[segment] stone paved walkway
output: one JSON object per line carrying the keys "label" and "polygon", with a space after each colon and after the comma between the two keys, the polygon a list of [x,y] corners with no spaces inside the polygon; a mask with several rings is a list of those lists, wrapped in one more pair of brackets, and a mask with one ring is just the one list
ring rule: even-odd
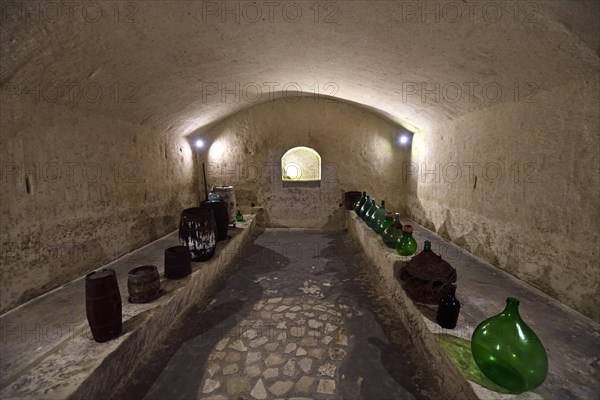
{"label": "stone paved walkway", "polygon": [[[346,318],[352,315],[348,307],[342,304],[337,307],[333,303],[310,299],[286,297],[275,297],[262,300],[254,306],[249,318],[240,323],[240,327],[218,342],[209,358],[201,389],[201,395],[209,399],[223,399],[249,391],[251,396],[256,399],[266,399],[269,395],[284,396],[292,392],[303,395],[308,395],[314,393],[332,395],[336,393],[336,371],[347,354],[348,338],[344,327]],[[221,393],[224,395],[206,396],[213,393]]]}
{"label": "stone paved walkway", "polygon": [[127,393],[118,393],[116,398],[237,400],[264,399],[396,399],[435,398],[437,382],[428,371],[426,365],[411,358],[410,344],[405,339],[407,334],[372,286],[367,261],[345,234],[302,231],[268,230],[256,237],[237,259],[229,277],[207,307],[197,306],[167,334],[163,352],[149,356],[146,375],[138,377],[128,386]]}

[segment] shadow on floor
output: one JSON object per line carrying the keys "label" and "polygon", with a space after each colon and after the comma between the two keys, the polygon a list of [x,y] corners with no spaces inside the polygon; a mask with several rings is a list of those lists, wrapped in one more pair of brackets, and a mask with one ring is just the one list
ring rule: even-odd
{"label": "shadow on floor", "polygon": [[[257,281],[257,275],[272,272],[285,267],[288,262],[283,256],[266,247],[254,244],[248,244],[242,253],[244,260],[236,260],[212,290],[213,296],[219,294],[212,305],[202,304],[194,305],[169,332],[165,333],[165,340],[157,351],[144,360],[141,373],[135,375],[114,394],[113,399],[118,400],[157,399],[196,399],[210,353],[221,339],[230,331],[236,328],[238,321],[243,320],[252,310],[253,305],[263,297],[263,288]],[[246,264],[251,264],[254,268],[240,268]],[[242,294],[235,288],[244,288]],[[177,362],[171,363],[172,358]]]}

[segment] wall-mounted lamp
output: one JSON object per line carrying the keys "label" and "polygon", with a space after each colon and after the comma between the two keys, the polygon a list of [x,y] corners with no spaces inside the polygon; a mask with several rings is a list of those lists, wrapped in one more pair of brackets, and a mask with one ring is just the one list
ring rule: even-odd
{"label": "wall-mounted lamp", "polygon": [[196,148],[200,148],[204,147],[204,141],[200,139],[197,139],[195,142],[195,146]]}
{"label": "wall-mounted lamp", "polygon": [[407,130],[403,129],[397,133],[396,138],[396,146],[400,147],[401,148],[410,148],[412,143],[412,141],[413,133]]}

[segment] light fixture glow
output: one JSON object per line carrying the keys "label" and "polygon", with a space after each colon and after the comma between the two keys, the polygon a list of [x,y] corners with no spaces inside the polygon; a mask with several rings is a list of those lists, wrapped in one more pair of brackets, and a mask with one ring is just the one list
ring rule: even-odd
{"label": "light fixture glow", "polygon": [[195,144],[196,148],[201,148],[205,145],[204,144],[203,140],[199,139],[195,141]]}
{"label": "light fixture glow", "polygon": [[222,159],[227,149],[226,147],[226,143],[223,139],[219,139],[211,143],[208,152],[208,156],[210,161],[220,162]]}
{"label": "light fixture glow", "polygon": [[396,146],[398,146],[402,148],[406,148],[411,147],[412,143],[413,134],[410,132],[404,129],[397,133],[396,140]]}

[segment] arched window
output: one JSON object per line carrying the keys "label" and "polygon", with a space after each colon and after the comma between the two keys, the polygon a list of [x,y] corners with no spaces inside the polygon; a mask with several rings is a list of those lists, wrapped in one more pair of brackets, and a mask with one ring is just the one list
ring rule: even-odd
{"label": "arched window", "polygon": [[284,183],[289,182],[317,182],[321,180],[321,157],[315,150],[307,147],[299,146],[301,147],[295,147],[287,151],[283,156],[281,161],[282,171],[282,180]]}

